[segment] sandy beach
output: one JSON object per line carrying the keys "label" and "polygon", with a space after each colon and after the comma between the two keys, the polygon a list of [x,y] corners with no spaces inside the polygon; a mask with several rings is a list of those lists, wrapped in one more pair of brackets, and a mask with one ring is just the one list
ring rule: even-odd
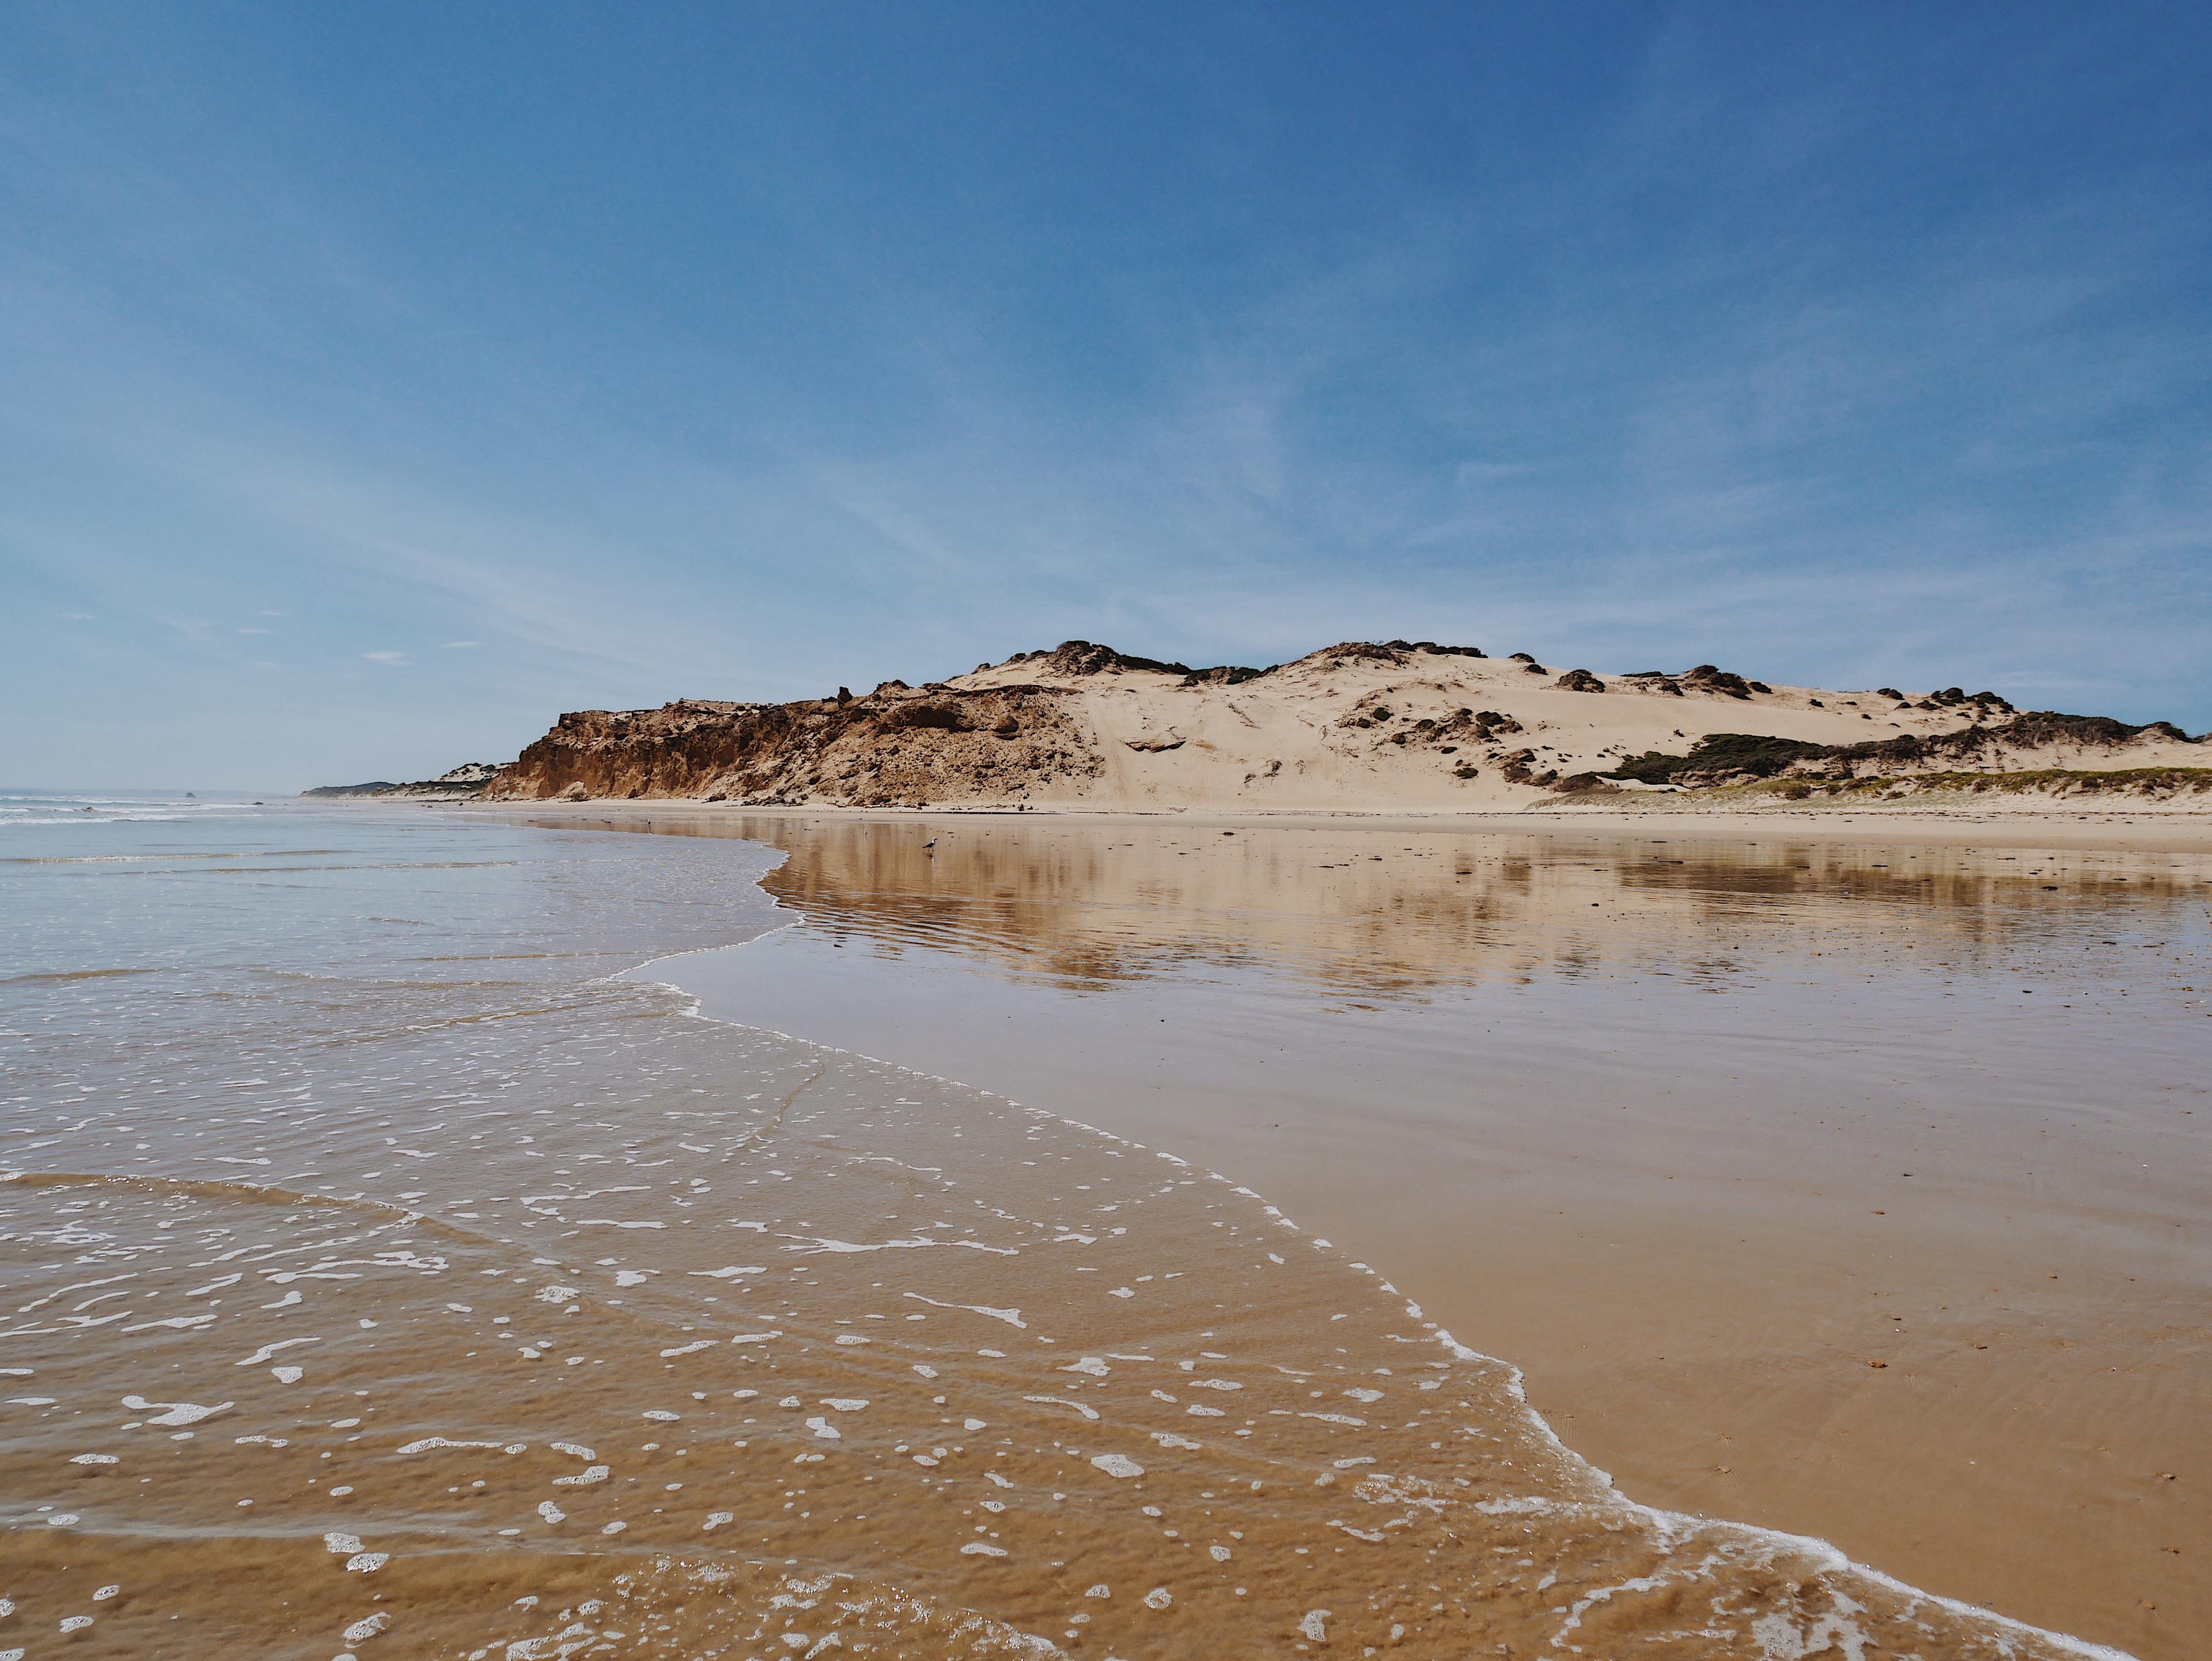
{"label": "sandy beach", "polygon": [[2212,1410],[2204,1031],[2212,982],[2203,955],[2212,827],[2161,815],[1972,816],[1772,810],[1751,818],[1658,813],[1401,818],[698,813],[660,806],[562,812],[558,822],[758,838],[788,855],[765,885],[806,923],[752,945],[649,968],[702,998],[706,1013],[898,1061],[1126,1135],[1228,1174],[1390,1276],[1464,1342],[1525,1369],[1530,1399],[1569,1442],[1646,1503],[1816,1536],[1911,1584],[2149,1657],[2185,1656],[2212,1607],[2201,1478]]}
{"label": "sandy beach", "polygon": [[1762,816],[1728,837],[1496,820],[750,813],[740,809],[196,806],[57,809],[19,830],[0,878],[16,928],[0,1002],[9,1057],[0,1258],[15,1306],[0,1329],[0,1619],[94,1657],[767,1652],[1030,1658],[1292,1652],[1920,1653],[1991,1661],[2188,1654],[2203,1608],[2205,1248],[2206,855],[2157,846],[2139,824],[2073,821],[2074,848],[1820,838]]}
{"label": "sandy beach", "polygon": [[38,0],[0,12],[5,476],[0,553],[0,1661],[2193,1661],[2212,1650],[2212,8],[1655,6],[85,6]]}
{"label": "sandy beach", "polygon": [[[58,1633],[85,1656],[847,1652],[893,1657],[1256,1654],[1327,1645],[1440,1657],[1576,1646],[1805,1654],[1839,1645],[2019,1661],[2100,1652],[2009,1615],[1932,1596],[1820,1542],[1731,1518],[1653,1510],[1562,1443],[1528,1406],[1517,1368],[1465,1345],[1399,1269],[1379,1195],[1343,1209],[1344,1240],[1177,1149],[1268,1140],[1240,1114],[1263,1102],[1309,1146],[1281,1145],[1282,1171],[1403,1171],[1392,1122],[1317,1068],[1304,1092],[1237,1089],[1269,1063],[1225,1052],[1154,1139],[765,1026],[711,1019],[661,977],[753,950],[816,1018],[885,1001],[857,943],[918,956],[944,928],[1018,980],[1211,995],[1159,969],[1287,965],[1328,1012],[1408,1013],[1464,953],[1466,910],[1370,849],[1291,894],[1407,897],[1336,931],[1241,904],[1221,928],[1146,902],[1255,872],[1204,858],[1187,830],[1131,867],[1138,893],[1088,867],[1133,846],[1079,848],[1081,826],[1022,824],[1016,861],[1047,884],[976,881],[1005,861],[925,825],[848,824],[806,863],[758,841],[552,829],[437,809],[202,807],[185,800],[132,807],[57,801],[0,867],[16,934],[0,999],[10,1056],[0,1248],[15,1307],[0,1328],[0,1563],[9,1635]],[[1603,956],[1537,928],[1521,896],[1589,883],[1594,864],[1507,855],[1466,872],[1513,938],[1507,985]],[[801,877],[830,934],[826,978],[763,882]],[[1053,1044],[1066,1082],[1108,1031],[1081,1023],[988,1050],[1013,1057]],[[1146,1103],[1097,1075],[1131,1120]]]}

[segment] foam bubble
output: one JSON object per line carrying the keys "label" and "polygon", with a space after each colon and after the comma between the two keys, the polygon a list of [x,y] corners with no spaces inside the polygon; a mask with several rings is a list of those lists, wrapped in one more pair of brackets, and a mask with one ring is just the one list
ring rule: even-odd
{"label": "foam bubble", "polygon": [[495,1441],[450,1439],[441,1436],[434,1435],[406,1443],[395,1451],[402,1456],[442,1449],[499,1448],[503,1445]]}
{"label": "foam bubble", "polygon": [[1098,1412],[1084,1402],[1058,1396],[1030,1395],[1023,1396],[1024,1401],[1039,1404],[1072,1408],[1087,1421],[1097,1421],[1100,1417]]}
{"label": "foam bubble", "polygon": [[241,1366],[259,1365],[268,1361],[276,1354],[285,1349],[322,1342],[319,1337],[301,1337],[272,1342],[264,1346],[254,1353],[234,1364]]}
{"label": "foam bubble", "polygon": [[191,1402],[155,1402],[134,1394],[122,1397],[122,1405],[134,1412],[149,1414],[156,1407],[165,1409],[161,1414],[149,1417],[146,1422],[167,1427],[179,1427],[194,1424],[235,1406],[231,1401],[208,1406]]}

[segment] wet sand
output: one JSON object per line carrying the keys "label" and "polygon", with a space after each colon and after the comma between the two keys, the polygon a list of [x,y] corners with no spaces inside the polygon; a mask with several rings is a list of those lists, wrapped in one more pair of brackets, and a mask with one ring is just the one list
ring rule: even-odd
{"label": "wet sand", "polygon": [[[1530,1398],[1568,1441],[1644,1502],[1815,1535],[1912,1584],[2150,1657],[2188,1655],[2212,1609],[2204,1488],[2212,1399],[2207,1119],[2206,861],[2123,821],[2057,827],[2069,850],[1883,843],[1879,824],[1814,842],[1801,823],[1721,843],[1649,824],[1510,837],[1414,825],[970,820],[869,825],[829,815],[724,815],[704,828],[762,838],[791,855],[766,885],[808,922],[750,946],[653,966],[720,1016],[901,1061],[1158,1144],[1233,1177],[1387,1274],[1465,1342],[1527,1369]],[[696,830],[663,807],[629,824]]]}
{"label": "wet sand", "polygon": [[[1705,1208],[1749,1231],[1782,1145],[1826,1153],[1811,1191],[1878,1183],[1724,1065],[1808,1010],[1825,1037],[1793,1052],[1812,1073],[1881,957],[1942,956],[1899,977],[1933,1012],[2033,952],[2075,954],[2165,1032],[2145,963],[2203,948],[2197,924],[2158,940],[2114,919],[2187,922],[2197,874],[2136,854],[2005,873],[1854,855],[1849,904],[1943,902],[1910,931],[1826,922],[1840,867],[1790,852],[1747,868],[1654,850],[1232,836],[1022,824],[1000,846],[909,824],[794,827],[800,860],[747,841],[579,833],[466,814],[296,810],[171,825],[40,830],[0,856],[10,933],[0,984],[0,1658],[465,1658],[1251,1654],[1914,1654],[2024,1661],[2110,1652],[1888,1579],[1818,1541],[1641,1504],[1551,1435],[1511,1366],[1462,1345],[1418,1275],[1479,1319],[1498,1282],[1544,1327],[1606,1343],[1607,1233],[1582,1285],[1560,1274],[1527,1195],[1584,1220],[1681,1223],[1680,1140],[1694,1145]],[[814,1023],[908,1009],[944,1043],[997,1017],[973,1057],[1042,1056],[1059,1086],[1097,1081],[1101,1124],[770,1028],[770,991]],[[2062,1212],[2124,1234],[2201,1193],[2185,1134],[2151,1175],[2074,1157]],[[2166,1063],[2142,1040],[2091,1056],[2128,1122]],[[666,977],[730,965],[752,1025],[709,1019]],[[1947,1210],[1979,1179],[1956,1134],[1916,1149]],[[1922,1037],[1934,1096],[1972,1105],[1984,1049],[1950,1064]],[[1207,1167],[1218,1143],[1305,1198],[1304,1214]],[[2030,1041],[2000,1056],[2014,1075],[2078,1064]],[[1662,1325],[1715,1300],[1654,1282]],[[1492,1220],[1490,1257],[1455,1218],[1471,1196]],[[1653,1092],[1650,1049],[1692,1086]],[[815,920],[787,928],[762,878]],[[1635,1083],[1608,1112],[1587,1080]]]}

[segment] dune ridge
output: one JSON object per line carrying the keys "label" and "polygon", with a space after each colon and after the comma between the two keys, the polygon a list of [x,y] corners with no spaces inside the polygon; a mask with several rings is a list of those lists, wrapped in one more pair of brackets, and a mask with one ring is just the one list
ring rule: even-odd
{"label": "dune ridge", "polygon": [[2093,793],[2198,810],[2212,803],[2212,752],[2176,725],[2018,710],[1994,691],[1826,689],[1767,684],[1705,663],[1681,672],[1602,672],[1425,642],[1346,642],[1268,668],[1187,666],[1073,641],[918,687],[891,679],[866,692],[772,704],[681,698],[652,710],[571,712],[482,788],[484,800],[685,799],[752,806],[1001,809],[1473,812],[1603,803],[1742,805],[1846,794],[1856,800],[1962,793],[2041,799]]}

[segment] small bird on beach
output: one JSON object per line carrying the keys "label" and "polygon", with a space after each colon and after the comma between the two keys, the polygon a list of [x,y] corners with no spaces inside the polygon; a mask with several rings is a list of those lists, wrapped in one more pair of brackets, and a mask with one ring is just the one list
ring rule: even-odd
{"label": "small bird on beach", "polygon": [[937,844],[936,838],[933,838],[924,843],[924,851],[933,850]]}

